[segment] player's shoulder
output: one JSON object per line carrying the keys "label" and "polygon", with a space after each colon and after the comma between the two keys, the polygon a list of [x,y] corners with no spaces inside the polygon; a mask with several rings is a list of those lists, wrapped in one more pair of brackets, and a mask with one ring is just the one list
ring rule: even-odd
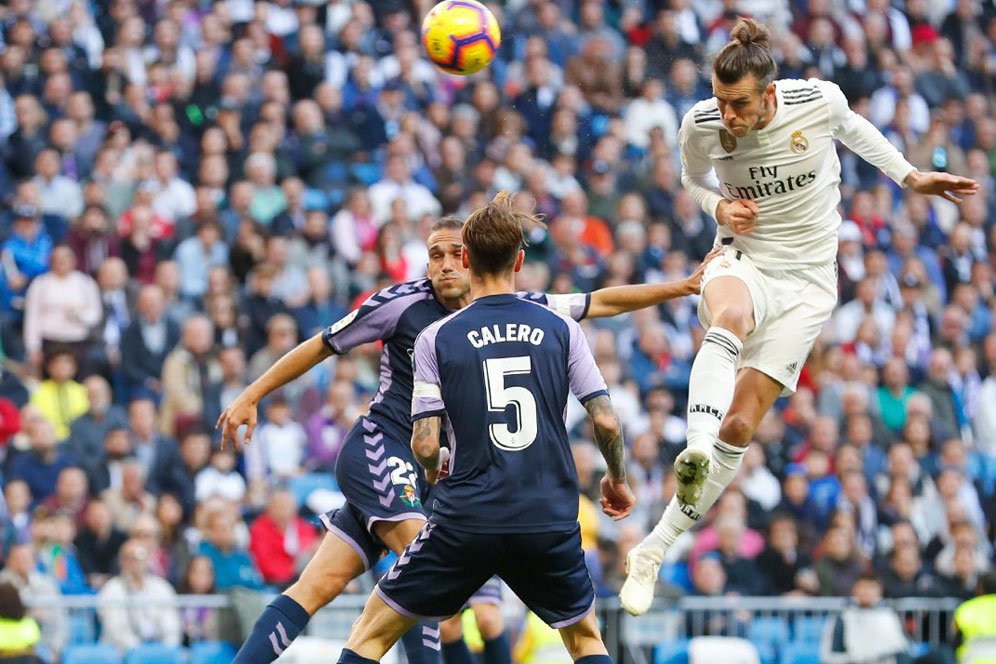
{"label": "player's shoulder", "polygon": [[712,123],[721,121],[721,116],[716,98],[711,96],[710,98],[698,101],[685,113],[682,122],[683,126],[694,129]]}
{"label": "player's shoulder", "polygon": [[427,299],[432,297],[432,290],[431,281],[426,278],[419,279],[402,282],[376,291],[369,296],[363,305],[373,305],[384,304],[395,300],[399,298],[407,298],[416,300],[421,299]]}
{"label": "player's shoulder", "polygon": [[577,321],[586,318],[589,309],[591,297],[590,293],[573,293],[555,294],[538,291],[520,291],[515,295],[522,300],[535,303]]}
{"label": "player's shoulder", "polygon": [[787,108],[801,112],[808,112],[810,108],[814,106],[824,105],[843,95],[838,86],[833,82],[815,78],[809,79],[779,79],[776,84],[783,105]]}

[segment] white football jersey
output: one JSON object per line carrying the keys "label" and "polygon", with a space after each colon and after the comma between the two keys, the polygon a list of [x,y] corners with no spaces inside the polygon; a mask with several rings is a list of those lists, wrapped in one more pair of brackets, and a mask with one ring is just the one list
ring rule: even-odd
{"label": "white football jersey", "polygon": [[697,103],[685,114],[679,133],[683,184],[707,214],[713,215],[721,199],[752,199],[760,209],[756,228],[748,235],[736,235],[720,225],[716,241],[733,236],[733,245],[748,254],[759,269],[781,270],[833,262],[838,250],[840,165],[833,140],[837,139],[900,184],[915,169],[868,120],[850,110],[846,99],[836,84],[816,79],[804,80],[776,80],[777,111],[768,125],[739,139],[724,129],[715,97]]}

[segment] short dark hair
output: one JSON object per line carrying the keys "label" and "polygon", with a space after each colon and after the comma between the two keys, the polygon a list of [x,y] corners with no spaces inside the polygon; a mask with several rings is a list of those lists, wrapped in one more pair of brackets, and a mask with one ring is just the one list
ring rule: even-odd
{"label": "short dark hair", "polygon": [[736,83],[751,74],[757,79],[760,90],[766,88],[777,76],[778,68],[771,51],[770,42],[770,35],[767,28],[752,19],[740,18],[731,31],[731,40],[722,48],[713,61],[713,72],[719,81],[728,85]]}
{"label": "short dark hair", "polygon": [[26,609],[19,592],[18,588],[13,584],[9,582],[2,582],[0,585],[0,619],[19,621],[25,617],[26,613]]}
{"label": "short dark hair", "polygon": [[478,275],[498,275],[510,271],[514,266],[518,252],[524,245],[525,241],[520,214],[515,210],[513,197],[507,192],[499,192],[491,202],[483,207],[472,212],[462,228],[462,239],[467,250],[471,269]]}
{"label": "short dark hair", "polygon": [[430,233],[442,230],[453,230],[460,231],[465,223],[455,216],[444,216],[435,222],[430,229]]}

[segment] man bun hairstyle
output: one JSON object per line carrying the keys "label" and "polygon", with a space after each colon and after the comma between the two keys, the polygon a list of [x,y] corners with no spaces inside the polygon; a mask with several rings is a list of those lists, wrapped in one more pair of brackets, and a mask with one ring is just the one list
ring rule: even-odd
{"label": "man bun hairstyle", "polygon": [[525,244],[522,214],[516,210],[514,199],[510,193],[502,191],[498,193],[490,203],[470,214],[462,228],[462,239],[467,250],[471,268],[477,275],[499,275],[510,271],[514,266],[518,252]]}
{"label": "man bun hairstyle", "polygon": [[740,18],[731,31],[731,40],[722,48],[713,61],[713,73],[720,82],[727,85],[735,84],[747,76],[754,75],[761,90],[767,87],[777,76],[778,68],[771,51],[771,38],[767,28],[750,18]]}

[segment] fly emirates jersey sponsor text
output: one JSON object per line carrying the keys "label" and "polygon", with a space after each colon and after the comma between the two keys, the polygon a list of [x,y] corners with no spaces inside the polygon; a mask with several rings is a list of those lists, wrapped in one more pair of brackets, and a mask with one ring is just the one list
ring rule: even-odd
{"label": "fly emirates jersey sponsor text", "polygon": [[816,79],[776,81],[777,110],[768,125],[739,139],[724,129],[715,97],[699,102],[684,116],[679,133],[683,184],[707,214],[714,215],[720,200],[752,199],[761,210],[754,231],[738,236],[720,225],[717,239],[734,236],[733,245],[747,254],[759,269],[780,270],[827,264],[836,259],[838,246],[840,165],[833,139],[837,139],[900,184],[914,168],[870,122],[850,110],[846,99],[836,84]]}

